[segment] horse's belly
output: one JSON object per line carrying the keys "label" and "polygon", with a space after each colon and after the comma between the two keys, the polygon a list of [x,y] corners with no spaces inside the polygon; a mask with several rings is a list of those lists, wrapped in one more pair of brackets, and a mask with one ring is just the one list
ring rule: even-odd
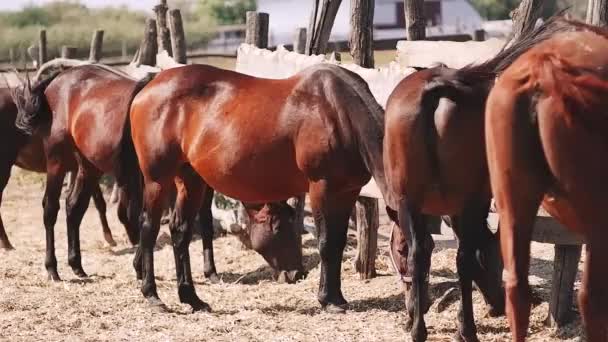
{"label": "horse's belly", "polygon": [[294,160],[286,158],[258,157],[245,160],[233,160],[234,155],[227,154],[222,157],[218,156],[198,161],[192,165],[199,175],[204,179],[207,184],[217,191],[231,197],[242,201],[254,203],[279,201],[308,192],[308,181],[304,174],[299,170]]}

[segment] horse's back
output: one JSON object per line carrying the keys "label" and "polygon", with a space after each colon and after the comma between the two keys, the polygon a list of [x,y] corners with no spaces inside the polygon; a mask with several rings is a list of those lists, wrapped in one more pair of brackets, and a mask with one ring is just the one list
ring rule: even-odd
{"label": "horse's back", "polygon": [[108,172],[112,170],[122,138],[128,112],[129,98],[137,81],[104,67],[93,65],[86,65],[67,70],[56,78],[46,90],[47,98],[53,112],[51,135],[60,140],[72,141],[79,152],[102,172]]}
{"label": "horse's back", "polygon": [[[560,34],[533,48],[514,63],[499,79],[493,91],[493,96],[488,106],[488,120],[497,120],[506,115],[528,115],[529,122],[537,124],[540,137],[539,151],[543,156],[549,178],[550,190],[543,203],[548,212],[570,228],[585,234],[599,224],[608,224],[608,218],[602,209],[608,204],[605,195],[608,191],[608,184],[604,180],[608,170],[608,160],[601,157],[608,155],[608,114],[605,109],[608,105],[608,37],[594,32],[583,31]],[[506,107],[514,110],[503,112],[491,109]]]}

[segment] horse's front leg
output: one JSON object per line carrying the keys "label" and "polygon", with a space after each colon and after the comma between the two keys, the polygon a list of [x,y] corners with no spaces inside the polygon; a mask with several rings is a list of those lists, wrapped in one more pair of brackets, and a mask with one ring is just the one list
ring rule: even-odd
{"label": "horse's front leg", "polygon": [[86,175],[83,169],[81,168],[76,172],[71,173],[76,175],[71,184],[71,190],[66,200],[66,210],[68,237],[68,262],[75,274],[79,277],[88,277],[82,267],[80,244],[80,225],[84,215],[88,207],[91,195],[91,183],[96,182],[96,179]]}
{"label": "horse's front leg", "polygon": [[46,235],[46,247],[45,266],[47,270],[49,278],[56,282],[61,280],[57,271],[57,261],[55,253],[55,248],[54,227],[56,223],[58,213],[60,206],[59,201],[63,184],[63,180],[65,176],[65,172],[59,162],[47,158],[47,179],[43,201],[43,218]]}
{"label": "horse's front leg", "polygon": [[312,210],[317,229],[318,243],[321,262],[321,267],[318,299],[322,306],[329,312],[344,312],[347,303],[342,294],[341,287],[341,263],[347,237],[348,221],[356,201],[359,192],[331,193],[328,189],[327,181],[322,180],[317,182],[311,183],[309,192]]}
{"label": "horse's front leg", "polygon": [[104,239],[108,244],[108,245],[113,247],[117,245],[114,239],[110,228],[108,222],[106,213],[107,207],[102,191],[100,187],[99,182],[95,183],[97,184],[92,184],[92,197],[96,208],[98,212],[102,228]]}
{"label": "horse's front leg", "polygon": [[405,199],[400,202],[399,215],[399,219],[400,227],[407,241],[409,254],[408,259],[407,274],[405,278],[406,282],[411,284],[408,293],[406,293],[406,307],[411,321],[407,324],[411,326],[411,336],[414,342],[426,341],[428,334],[424,319],[424,315],[428,310],[430,306],[430,302],[428,298],[428,277],[430,270],[432,251],[434,247],[434,243],[430,234],[427,229],[428,217],[420,212],[417,208],[408,204]]}
{"label": "horse's front leg", "polygon": [[[8,165],[3,166],[0,172],[0,205],[2,202],[2,195],[5,188],[9,180],[12,163]],[[10,250],[14,249],[6,233],[4,225],[0,215],[0,249]]]}

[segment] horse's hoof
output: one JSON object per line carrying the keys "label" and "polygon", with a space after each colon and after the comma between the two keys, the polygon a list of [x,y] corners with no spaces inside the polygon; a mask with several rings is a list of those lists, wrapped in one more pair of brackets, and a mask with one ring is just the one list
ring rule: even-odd
{"label": "horse's hoof", "polygon": [[346,307],[345,309],[344,305],[338,305],[330,303],[324,307],[325,312],[332,314],[342,314],[346,313]]}
{"label": "horse's hoof", "polygon": [[205,275],[205,277],[209,283],[213,284],[217,284],[220,283],[220,279],[216,272],[209,274],[210,275]]}
{"label": "horse's hoof", "polygon": [[473,334],[469,336],[465,336],[460,333],[461,332],[456,332],[452,339],[453,342],[479,342],[479,340],[476,335],[477,334]]}
{"label": "horse's hoof", "polygon": [[81,268],[76,268],[78,269],[73,269],[74,274],[78,277],[81,278],[88,278],[88,276],[85,271]]}
{"label": "horse's hoof", "polygon": [[117,245],[117,244],[113,238],[114,237],[110,234],[104,234],[104,239],[109,246],[112,247],[116,247]]}
{"label": "horse's hoof", "polygon": [[165,313],[169,312],[167,307],[159,298],[155,297],[148,297],[147,300],[148,304],[152,310],[152,311],[160,313]]}
{"label": "horse's hoof", "polygon": [[56,282],[60,282],[61,280],[61,279],[58,274],[57,271],[48,271],[48,280],[50,280]]}
{"label": "horse's hoof", "polygon": [[198,300],[193,303],[189,303],[189,305],[191,305],[193,312],[210,312],[212,311],[210,305],[206,303],[201,300]]}
{"label": "horse's hoof", "polygon": [[0,250],[4,250],[8,251],[16,249],[11,245],[11,243],[7,241],[6,241],[0,241]]}
{"label": "horse's hoof", "polygon": [[487,305],[487,314],[486,312],[487,317],[496,318],[496,317],[500,317],[505,315],[505,310],[504,306],[500,307],[496,307],[489,305]]}
{"label": "horse's hoof", "polygon": [[408,333],[412,330],[413,325],[413,321],[410,317],[406,317],[405,323],[404,326],[404,330],[407,334]]}

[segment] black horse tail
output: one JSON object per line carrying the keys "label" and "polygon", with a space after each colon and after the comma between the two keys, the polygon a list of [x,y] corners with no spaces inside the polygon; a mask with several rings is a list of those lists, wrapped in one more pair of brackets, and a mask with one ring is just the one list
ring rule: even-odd
{"label": "black horse tail", "polygon": [[32,85],[29,76],[26,74],[26,81],[19,86],[11,89],[11,97],[18,111],[15,122],[16,127],[19,132],[28,136],[32,136],[41,127],[50,123],[52,118],[51,110],[46,97],[45,92],[50,84],[61,72],[55,71],[46,78],[39,81]]}
{"label": "black horse tail", "polygon": [[142,210],[143,188],[143,176],[140,168],[131,133],[130,109],[134,100],[137,95],[149,82],[153,80],[156,74],[150,73],[144,78],[138,81],[130,94],[128,104],[126,108],[127,112],[121,140],[121,145],[119,155],[119,169],[116,175],[116,179],[118,186],[122,189],[121,193],[127,196],[126,200],[127,204],[127,213],[128,225],[127,230],[131,243],[136,244],[139,237],[139,230],[133,231],[135,227],[139,228],[139,218]]}

